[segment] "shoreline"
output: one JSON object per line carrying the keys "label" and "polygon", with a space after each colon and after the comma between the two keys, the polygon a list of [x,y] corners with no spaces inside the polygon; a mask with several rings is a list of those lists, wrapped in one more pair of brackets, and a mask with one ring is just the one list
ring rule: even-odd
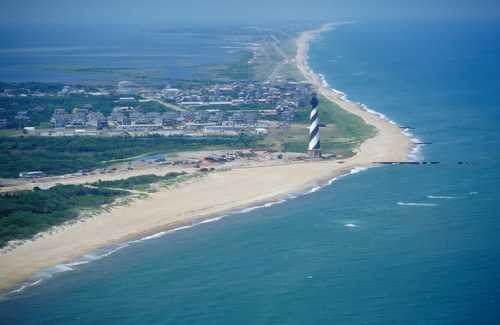
{"label": "shoreline", "polygon": [[[354,159],[362,155],[371,155],[372,159],[372,163],[378,161],[384,161],[383,156],[388,157],[392,157],[389,161],[403,161],[408,159],[409,155],[413,154],[416,146],[411,134],[400,129],[396,123],[390,120],[384,115],[368,108],[363,104],[350,101],[344,93],[333,88],[325,81],[323,76],[312,71],[308,64],[308,55],[310,43],[316,38],[318,34],[329,31],[340,24],[329,23],[321,26],[320,28],[303,32],[296,41],[297,47],[296,64],[298,69],[308,82],[312,84],[317,89],[319,93],[345,110],[360,117],[367,123],[375,127],[377,133],[372,137],[363,142],[353,158]],[[395,149],[387,151],[379,150],[381,145],[386,150],[388,145],[391,145],[391,141]]]}
{"label": "shoreline", "polygon": [[[296,40],[297,50],[295,61],[298,69],[311,84],[324,96],[344,109],[360,117],[367,123],[377,128],[376,134],[361,144],[355,155],[341,163],[329,160],[273,166],[257,166],[253,168],[237,168],[227,171],[209,174],[201,180],[186,182],[173,189],[160,191],[145,199],[137,200],[127,206],[119,206],[92,218],[66,225],[58,226],[51,233],[46,233],[11,250],[0,254],[0,292],[14,288],[10,293],[19,292],[30,286],[38,284],[46,277],[33,278],[38,271],[54,269],[60,265],[71,270],[70,266],[89,263],[81,260],[83,255],[113,245],[118,247],[103,255],[106,256],[130,243],[158,237],[170,232],[221,219],[226,216],[284,202],[293,193],[313,192],[337,179],[341,176],[350,174],[356,168],[367,168],[377,161],[405,161],[415,146],[407,135],[394,123],[358,104],[346,100],[345,95],[328,87],[319,75],[311,71],[307,63],[309,45],[316,35],[331,29],[334,24],[326,24],[320,28],[303,32]],[[312,167],[315,171],[314,175],[309,174]],[[31,285],[26,280],[32,279]]]}

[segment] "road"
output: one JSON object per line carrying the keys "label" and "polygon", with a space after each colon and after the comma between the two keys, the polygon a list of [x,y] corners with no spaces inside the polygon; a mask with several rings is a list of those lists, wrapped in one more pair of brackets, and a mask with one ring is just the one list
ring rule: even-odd
{"label": "road", "polygon": [[282,50],[278,45],[279,41],[274,35],[270,35],[271,39],[273,40],[271,44],[277,53],[283,57],[283,61],[282,59],[273,70],[269,76],[267,81],[270,82],[274,81],[280,71],[284,65],[289,63],[290,62],[288,57]]}
{"label": "road", "polygon": [[150,97],[145,97],[143,96],[144,99],[148,99],[149,100],[154,101],[166,107],[166,108],[181,112],[185,112],[188,111],[188,110],[180,106],[170,103],[162,101],[162,100]]}

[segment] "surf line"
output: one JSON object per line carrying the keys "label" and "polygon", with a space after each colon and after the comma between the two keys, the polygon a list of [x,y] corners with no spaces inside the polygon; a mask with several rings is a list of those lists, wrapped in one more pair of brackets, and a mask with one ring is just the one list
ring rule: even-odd
{"label": "surf line", "polygon": [[[441,164],[441,162],[439,161],[379,161],[375,162],[371,162],[374,164],[385,165],[434,165]],[[464,161],[457,161],[456,164],[461,165],[473,165],[476,163]]]}

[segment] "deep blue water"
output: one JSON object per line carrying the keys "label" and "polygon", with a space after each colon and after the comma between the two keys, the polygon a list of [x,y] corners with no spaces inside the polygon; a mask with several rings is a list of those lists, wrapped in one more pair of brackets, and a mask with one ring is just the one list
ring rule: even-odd
{"label": "deep blue water", "polygon": [[[401,124],[414,126],[416,137],[434,144],[422,148],[423,159],[441,161],[441,165],[376,168],[340,179],[331,186],[282,204],[237,215],[132,245],[110,256],[65,272],[0,303],[0,324],[93,324],[97,323],[144,324],[499,324],[500,262],[499,162],[500,134],[497,125],[500,120],[500,35],[498,26],[483,24],[429,24],[352,24],[323,35],[312,45],[310,66],[316,71],[323,72],[331,86],[346,92],[352,100],[363,102]],[[458,161],[469,162],[459,166]]]}

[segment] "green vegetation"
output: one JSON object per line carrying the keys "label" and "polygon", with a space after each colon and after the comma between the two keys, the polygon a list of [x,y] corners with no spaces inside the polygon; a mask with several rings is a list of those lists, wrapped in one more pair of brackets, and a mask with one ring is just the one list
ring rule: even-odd
{"label": "green vegetation", "polygon": [[169,80],[170,86],[170,87],[175,88],[183,89],[196,88],[210,86],[215,84],[219,81],[214,80],[204,79],[176,79],[174,80]]}
{"label": "green vegetation", "polygon": [[21,122],[22,124],[9,125],[9,127],[39,126],[49,122],[54,110],[58,108],[65,108],[69,113],[74,107],[84,108],[84,105],[91,104],[90,110],[99,111],[105,115],[109,115],[112,111],[113,107],[117,106],[116,101],[119,97],[111,96],[95,96],[71,95],[69,96],[50,96],[38,97],[34,96],[20,97],[0,97],[0,119],[6,119],[9,121],[14,121],[14,118],[18,112],[26,111],[30,120]]}
{"label": "green vegetation", "polygon": [[165,176],[160,176],[152,174],[131,177],[126,179],[117,180],[109,181],[100,181],[90,184],[91,185],[100,188],[116,188],[132,190],[146,191],[151,192],[151,184],[159,182],[172,181],[176,181],[181,176],[187,174],[184,172],[172,172],[164,175]]}
{"label": "green vegetation", "polygon": [[[321,96],[319,98],[320,102],[319,107],[320,123],[325,124],[321,129],[321,145],[323,153],[329,153],[344,156],[351,156],[355,148],[368,138],[372,136],[375,131],[373,127],[365,123],[361,118],[342,109],[338,106]],[[295,152],[305,152],[308,142],[309,108],[302,108],[297,111],[295,122],[291,126],[282,128],[272,133],[264,140],[263,145],[271,147],[280,150]]]}
{"label": "green vegetation", "polygon": [[200,171],[202,172],[197,172],[190,174],[184,173],[177,176],[173,178],[167,178],[159,181],[158,184],[163,188],[170,188],[181,183],[189,180],[196,179],[200,178],[206,175],[207,171]]}
{"label": "green vegetation", "polygon": [[150,112],[159,112],[163,113],[167,111],[171,111],[171,109],[155,101],[147,101],[149,102],[144,102],[140,103],[139,107],[142,111],[147,113]]}
{"label": "green vegetation", "polygon": [[19,136],[23,135],[23,131],[25,130],[19,129],[0,129],[0,137],[10,137]]}
{"label": "green vegetation", "polygon": [[234,62],[227,64],[222,64],[198,67],[197,70],[197,75],[199,79],[226,80],[251,80],[264,81],[268,80],[273,71],[277,68],[281,77],[288,78],[294,78],[298,80],[303,80],[302,76],[297,70],[294,63],[290,60],[284,65],[284,55],[291,59],[295,54],[295,45],[293,39],[283,39],[278,42],[269,39],[267,35],[255,35],[253,41],[259,44],[258,49],[247,48],[243,48],[232,54],[236,58]]}
{"label": "green vegetation", "polygon": [[278,40],[277,38],[271,39],[267,35],[256,35],[254,41],[260,45],[256,50],[248,48],[242,49],[233,54],[236,58],[235,63],[198,67],[198,77],[216,80],[250,80],[267,81],[273,73],[274,78],[291,78],[295,80],[304,80],[303,76],[298,70],[295,64],[291,59],[296,55],[296,48],[294,35],[286,35]]}
{"label": "green vegetation", "polygon": [[[56,92],[62,89],[64,85],[59,83],[37,82],[10,83],[0,82],[0,93],[7,89],[11,90],[16,89],[17,91],[13,92],[20,94],[29,91],[36,92],[34,91],[43,92],[52,92],[50,93]],[[86,87],[93,90],[95,87]]]}
{"label": "green vegetation", "polygon": [[227,64],[222,64],[199,67],[197,69],[197,76],[200,78],[206,78],[212,80],[253,80],[253,73],[251,65],[248,63],[252,57],[252,53],[250,49],[242,49],[235,55],[237,59],[233,63]]}
{"label": "green vegetation", "polygon": [[219,71],[219,76],[232,80],[252,80],[252,74],[249,68],[248,62],[252,59],[252,55],[251,51],[247,49],[241,52],[240,56],[237,62],[230,64],[227,68],[220,72]]}
{"label": "green vegetation", "polygon": [[46,190],[35,189],[34,191],[20,191],[13,194],[8,194],[0,196],[0,247],[5,246],[8,241],[18,239],[27,239],[42,231],[49,229],[50,227],[78,217],[81,211],[87,209],[94,209],[113,202],[116,198],[126,196],[128,193],[124,191],[112,190],[101,188],[92,188],[82,185],[58,185]]}
{"label": "green vegetation", "polygon": [[163,176],[151,175],[143,175],[121,180],[107,181],[101,181],[87,185],[58,185],[46,190],[36,188],[32,191],[20,191],[0,196],[0,248],[4,247],[11,240],[29,239],[35,235],[52,227],[77,218],[87,211],[93,213],[105,205],[114,204],[119,197],[121,204],[126,204],[127,200],[132,198],[130,190],[153,192],[152,184],[158,184],[162,187],[169,187],[192,178],[202,177],[202,173],[187,174],[183,172],[178,173],[172,172]]}
{"label": "green vegetation", "polygon": [[261,104],[257,103],[255,104],[240,104],[236,106],[228,105],[207,105],[197,106],[193,109],[197,110],[218,109],[220,110],[225,111],[231,111],[242,110],[240,111],[249,110],[255,110],[272,109],[272,106],[268,104]]}
{"label": "green vegetation", "polygon": [[275,43],[269,41],[264,41],[260,43],[260,47],[254,59],[253,66],[252,66],[254,78],[257,80],[261,80],[263,81],[267,80],[280,62],[284,59],[273,44]]}
{"label": "green vegetation", "polygon": [[[333,123],[338,130],[343,134],[348,136],[366,139],[373,134],[373,127],[368,125],[359,117],[341,108],[337,105],[321,95],[318,97],[319,101],[318,107],[320,123],[329,124]],[[309,108],[302,108],[298,110],[295,121],[298,123],[308,123],[310,110]]]}
{"label": "green vegetation", "polygon": [[19,172],[40,170],[49,175],[58,175],[75,172],[81,170],[106,167],[114,160],[125,160],[147,153],[162,153],[195,150],[241,148],[247,148],[255,145],[257,138],[252,136],[244,135],[236,137],[204,138],[176,137],[165,137],[157,135],[140,137],[86,137],[82,136],[74,137],[0,137],[0,177],[18,177]]}
{"label": "green vegetation", "polygon": [[48,65],[44,68],[52,70],[59,70],[70,73],[87,74],[97,75],[101,74],[105,74],[108,78],[112,76],[116,78],[131,79],[148,79],[160,76],[161,71],[157,69],[152,69],[132,67],[103,67],[85,66],[63,65]]}
{"label": "green vegetation", "polygon": [[[301,72],[298,69],[294,61],[290,60],[284,64],[280,71],[280,75],[284,78],[290,78],[299,81],[304,81],[305,79]],[[297,49],[295,41],[296,35],[286,35],[289,37],[281,40],[280,47],[281,49],[289,59],[295,58]]]}
{"label": "green vegetation", "polygon": [[[123,136],[117,137],[48,137],[24,136],[21,130],[1,130],[0,135],[0,177],[15,178],[20,172],[40,170],[49,175],[58,175],[85,170],[107,167],[116,162],[126,162],[148,154],[197,150],[234,149],[257,147],[293,152],[305,152],[308,141],[309,107],[298,108],[293,124],[274,129],[265,137],[250,136],[197,138],[183,137],[165,137],[157,135],[138,137]],[[21,191],[0,196],[0,247],[4,247],[10,240],[31,238],[36,234],[51,227],[76,218],[84,211],[94,211],[121,198],[131,197],[133,191],[151,192],[160,187],[170,187],[192,178],[202,177],[204,173],[187,174],[183,173],[170,173],[160,176],[154,174],[131,177],[123,180],[101,181],[85,185],[59,185],[46,190]],[[170,87],[183,89],[211,85],[221,80],[268,80],[271,74],[276,77],[304,80],[292,61],[285,63],[283,54],[290,59],[295,55],[295,44],[288,38],[270,40],[268,36],[246,31],[248,42],[259,42],[260,46],[255,55],[250,48],[237,49],[233,63],[200,67],[198,79],[170,81]],[[65,108],[68,112],[75,107],[83,108],[86,103],[91,105],[90,110],[98,110],[107,116],[117,104],[117,96],[96,96],[71,95],[67,96],[20,96],[0,98],[0,118],[12,121],[18,112],[26,111],[30,120],[9,127],[35,126],[46,127],[55,108]],[[323,152],[345,157],[352,155],[355,149],[375,132],[374,128],[364,123],[362,119],[344,110],[324,97],[320,97],[319,111],[321,123],[326,125],[321,130],[321,144]],[[124,68],[71,67],[66,70],[81,73],[101,73],[121,75],[138,78],[146,78],[152,71]],[[42,92],[57,93],[64,85],[53,83],[38,83],[8,84],[0,82],[0,92],[7,88],[16,88],[15,94],[19,95],[27,92]],[[234,110],[267,109],[268,105],[241,105],[237,107],[227,106],[210,106],[196,109],[214,108]],[[139,104],[145,112],[163,112],[167,108],[156,102],[144,102]],[[234,37],[241,42],[241,31],[234,31]]]}

